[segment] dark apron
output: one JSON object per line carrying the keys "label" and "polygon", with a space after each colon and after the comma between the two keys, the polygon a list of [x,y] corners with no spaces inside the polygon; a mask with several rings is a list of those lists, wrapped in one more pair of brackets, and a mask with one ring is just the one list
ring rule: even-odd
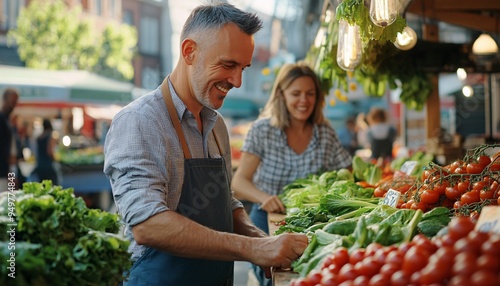
{"label": "dark apron", "polygon": [[[231,196],[226,166],[223,158],[192,158],[173,104],[167,80],[162,83],[162,93],[175,129],[183,150],[185,159],[184,168],[184,179],[179,203],[176,211],[184,216],[205,226],[222,232],[233,232],[233,225],[231,203]],[[186,258],[173,255],[163,251],[148,247],[144,254],[136,261],[130,271],[130,275],[124,285],[156,285],[160,286],[169,285],[177,286],[182,285],[190,286],[205,285],[209,286],[228,285],[233,285],[233,261],[222,261]],[[222,153],[215,132],[213,132],[221,155]],[[193,232],[193,236],[198,235]]]}

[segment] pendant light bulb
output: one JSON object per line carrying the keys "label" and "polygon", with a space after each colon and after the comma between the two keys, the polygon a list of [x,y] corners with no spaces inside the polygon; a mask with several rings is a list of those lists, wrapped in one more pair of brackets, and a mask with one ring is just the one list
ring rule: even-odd
{"label": "pendant light bulb", "polygon": [[483,33],[477,38],[472,47],[472,50],[473,54],[478,55],[490,55],[498,53],[498,46],[495,41],[489,34]]}
{"label": "pendant light bulb", "polygon": [[350,25],[346,20],[340,20],[339,23],[338,44],[337,51],[337,62],[339,66],[344,70],[348,71],[352,71],[360,64],[362,57],[362,52],[361,39],[359,31],[359,26],[355,25]]}
{"label": "pendant light bulb", "polygon": [[398,0],[371,0],[370,5],[369,13],[371,21],[377,26],[381,27],[385,27],[392,24],[397,19],[399,9]]}
{"label": "pendant light bulb", "polygon": [[403,29],[403,31],[397,34],[396,40],[394,44],[398,49],[403,50],[409,50],[413,48],[416,45],[417,41],[417,37],[416,33],[411,27],[407,26]]}

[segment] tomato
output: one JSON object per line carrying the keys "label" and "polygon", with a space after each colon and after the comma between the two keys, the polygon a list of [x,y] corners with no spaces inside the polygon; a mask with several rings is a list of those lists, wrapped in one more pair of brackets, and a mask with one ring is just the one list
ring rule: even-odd
{"label": "tomato", "polygon": [[369,286],[385,286],[390,284],[390,278],[389,276],[385,276],[379,273],[370,278]]}
{"label": "tomato", "polygon": [[444,195],[445,193],[446,188],[449,187],[449,182],[444,180],[442,182],[438,182],[433,185],[433,190],[437,192],[441,195]]}
{"label": "tomato", "polygon": [[450,199],[451,200],[459,199],[462,194],[457,188],[457,186],[450,186],[445,189],[445,193],[446,197]]}
{"label": "tomato", "polygon": [[486,189],[484,188],[489,188],[489,185],[484,181],[478,181],[473,184],[473,188],[471,189],[480,191]]}
{"label": "tomato", "polygon": [[464,204],[469,204],[480,201],[480,196],[479,191],[475,190],[473,190],[463,194],[460,199],[460,201]]}
{"label": "tomato", "polygon": [[390,283],[391,286],[405,286],[409,285],[410,281],[410,277],[409,274],[404,273],[402,270],[398,270],[400,271],[397,271],[391,276]]}
{"label": "tomato", "polygon": [[419,282],[424,285],[429,285],[435,283],[439,283],[443,281],[448,276],[448,272],[445,265],[434,263],[429,263],[422,269],[421,274],[420,280]]}
{"label": "tomato", "polygon": [[352,280],[353,280],[359,275],[352,264],[345,264],[340,270],[337,277],[338,282],[341,283],[345,281]]}
{"label": "tomato", "polygon": [[491,254],[482,254],[482,255],[478,257],[476,261],[476,265],[478,270],[484,270],[498,272],[499,269],[500,271],[500,258],[498,258],[498,256]]}
{"label": "tomato", "polygon": [[387,191],[382,188],[379,186],[374,189],[374,196],[376,197],[380,197],[378,198],[384,197]]}
{"label": "tomato", "polygon": [[354,265],[358,262],[362,260],[365,256],[365,249],[359,248],[354,250],[353,250],[349,257],[349,263],[353,265]]}
{"label": "tomato", "polygon": [[453,204],[453,208],[455,209],[458,209],[464,205],[460,200],[458,200]]}
{"label": "tomato", "polygon": [[366,258],[359,262],[355,264],[354,268],[357,272],[360,275],[365,276],[370,278],[379,272],[381,265],[372,257],[366,257]]}
{"label": "tomato", "polygon": [[500,170],[500,162],[497,161],[495,162],[489,166],[489,170],[492,172],[499,172]]}
{"label": "tomato", "polygon": [[482,253],[485,254],[491,254],[497,257],[500,255],[500,237],[498,236],[491,235],[489,239],[483,243],[483,244],[481,247]]}
{"label": "tomato", "polygon": [[490,164],[491,163],[491,159],[490,157],[485,155],[482,155],[477,158],[477,163],[483,166],[484,167]]}
{"label": "tomato", "polygon": [[460,274],[452,277],[448,285],[451,286],[458,286],[471,285],[471,282],[468,275]]}
{"label": "tomato", "polygon": [[386,257],[386,264],[391,264],[401,266],[402,262],[403,262],[404,254],[403,252],[399,250],[395,250],[388,253]]}
{"label": "tomato", "polygon": [[437,191],[428,189],[424,191],[420,194],[421,203],[422,202],[428,205],[434,204],[438,202],[439,200],[440,195]]}
{"label": "tomato", "polygon": [[466,167],[466,170],[468,174],[480,174],[483,170],[485,166],[481,165],[478,163],[468,163]]}
{"label": "tomato", "polygon": [[467,174],[467,172],[466,167],[459,167],[455,169],[454,174]]}
{"label": "tomato", "polygon": [[477,271],[473,274],[472,275],[470,279],[472,285],[493,286],[498,285],[497,282],[497,277],[496,273],[490,271],[480,270],[481,271]]}
{"label": "tomato", "polygon": [[429,256],[429,252],[420,247],[416,246],[412,246],[404,256],[402,267],[402,270],[409,275],[416,272],[420,270],[427,264]]}
{"label": "tomato", "polygon": [[457,188],[461,193],[462,194],[468,191],[470,186],[470,182],[469,180],[465,180],[465,181],[460,182],[457,184]]}
{"label": "tomato", "polygon": [[500,185],[498,181],[493,181],[490,186],[490,190],[494,192],[496,192],[500,190]]}
{"label": "tomato", "polygon": [[392,276],[395,272],[401,269],[402,268],[398,265],[389,263],[388,264],[384,264],[380,269],[380,274],[381,274],[388,277]]}
{"label": "tomato", "polygon": [[355,286],[369,286],[369,282],[370,280],[368,277],[364,276],[359,276],[353,281],[352,285]]}
{"label": "tomato", "polygon": [[456,217],[458,218],[453,218],[448,225],[448,234],[453,238],[457,240],[466,236],[475,228],[475,224],[471,221],[469,217]]}
{"label": "tomato", "polygon": [[345,247],[341,247],[336,249],[335,249],[333,253],[333,264],[338,265],[340,270],[341,267],[349,262],[349,255],[348,251]]}
{"label": "tomato", "polygon": [[456,161],[452,162],[449,166],[449,172],[451,173],[455,173],[455,170],[463,165],[463,162],[459,161]]}
{"label": "tomato", "polygon": [[480,193],[480,200],[483,201],[491,199],[493,199],[494,195],[494,191],[490,190],[491,189],[487,189],[485,190],[481,190]]}
{"label": "tomato", "polygon": [[322,277],[323,277],[321,272],[319,270],[313,269],[308,273],[306,279],[307,277],[307,282],[311,284],[309,285],[316,285],[320,283],[321,283]]}

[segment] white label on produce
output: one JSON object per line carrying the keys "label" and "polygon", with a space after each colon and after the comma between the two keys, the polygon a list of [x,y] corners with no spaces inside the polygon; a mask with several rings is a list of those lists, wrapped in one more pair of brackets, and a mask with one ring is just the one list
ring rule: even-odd
{"label": "white label on produce", "polygon": [[406,161],[401,167],[400,171],[403,172],[408,175],[411,175],[414,169],[417,164],[417,161]]}
{"label": "white label on produce", "polygon": [[481,211],[481,213],[475,227],[476,231],[495,233],[500,234],[500,206],[484,206]]}
{"label": "white label on produce", "polygon": [[398,202],[401,195],[401,193],[400,192],[393,189],[389,189],[385,196],[384,200],[383,200],[382,204],[387,205],[392,207],[396,207]]}

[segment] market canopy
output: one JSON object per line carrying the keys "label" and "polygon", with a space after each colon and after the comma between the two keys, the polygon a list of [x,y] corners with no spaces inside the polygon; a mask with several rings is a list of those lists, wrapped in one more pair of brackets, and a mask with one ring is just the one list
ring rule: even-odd
{"label": "market canopy", "polygon": [[87,104],[85,103],[125,105],[132,100],[132,91],[134,87],[133,83],[119,81],[107,78],[87,71],[75,70],[44,70],[13,66],[0,65],[0,89],[11,87],[17,88],[21,92],[20,102],[28,102],[32,103],[41,102],[61,102]]}

